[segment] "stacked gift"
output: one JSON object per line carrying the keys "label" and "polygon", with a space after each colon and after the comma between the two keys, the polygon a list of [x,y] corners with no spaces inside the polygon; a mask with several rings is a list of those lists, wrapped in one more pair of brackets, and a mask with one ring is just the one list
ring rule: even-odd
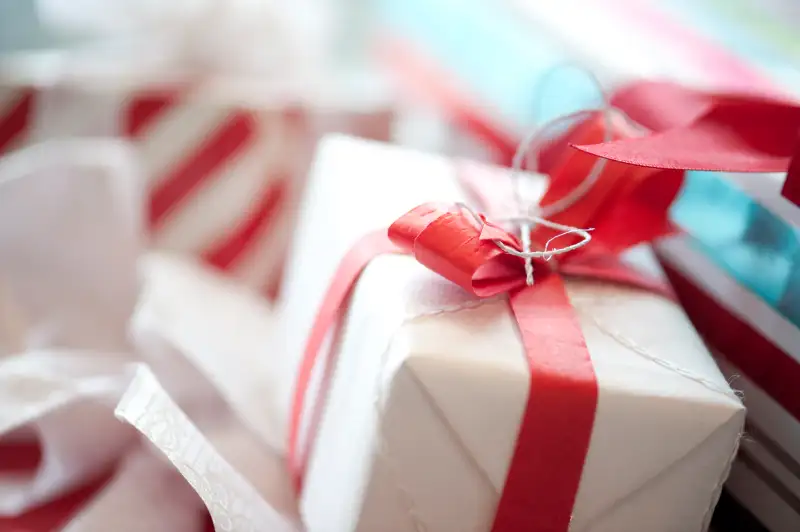
{"label": "stacked gift", "polygon": [[[794,190],[798,177],[797,131],[800,127],[800,107],[796,102],[755,95],[707,93],[680,87],[643,83],[629,89],[623,103],[632,106],[638,122],[646,125],[663,114],[680,114],[691,119],[654,135],[584,148],[591,153],[631,164],[682,170],[707,170],[687,175],[693,186],[686,188],[672,215],[685,232],[658,245],[659,255],[689,316],[714,350],[724,371],[744,393],[749,414],[740,454],[728,484],[729,492],[769,529],[780,532],[797,530],[800,525],[800,432],[800,306],[800,209],[780,193]],[[754,173],[746,174],[718,174],[722,171]]]}
{"label": "stacked gift", "polygon": [[[581,65],[594,72],[606,88],[639,77],[664,78],[705,86],[747,89],[772,90],[785,80],[751,65],[748,58],[733,52],[701,26],[689,24],[664,6],[625,0],[598,3],[587,0],[575,2],[535,2],[516,0],[500,3],[481,0],[456,1],[380,0],[378,12],[381,28],[378,40],[386,62],[414,97],[432,99],[455,124],[459,134],[477,138],[493,159],[506,163],[523,134],[532,124],[541,124],[553,116],[597,103],[596,88],[583,77],[566,72],[552,75],[553,66],[567,62]],[[549,89],[543,93],[545,78]]]}
{"label": "stacked gift", "polygon": [[[287,461],[297,493],[301,518],[308,531],[428,531],[705,530],[737,446],[743,417],[742,406],[666,288],[644,243],[669,230],[665,211],[680,186],[681,173],[646,170],[620,174],[621,165],[606,166],[583,197],[564,203],[586,174],[575,171],[577,151],[565,149],[549,169],[550,185],[542,175],[525,174],[518,184],[524,201],[550,206],[548,219],[531,218],[538,228],[527,234],[502,221],[514,212],[512,175],[508,171],[345,137],[332,137],[321,145],[312,172],[285,285],[281,348],[293,379],[282,388],[288,435]],[[569,243],[556,250],[548,226]],[[529,223],[524,212],[515,222]]]}
{"label": "stacked gift", "polygon": [[296,15],[304,9],[285,10],[269,2],[179,2],[152,6],[133,1],[73,3],[57,1],[39,1],[40,16],[48,31],[73,36],[70,46],[9,53],[2,57],[0,80],[0,154],[44,139],[71,136],[121,136],[134,141],[150,185],[149,229],[154,247],[192,253],[212,265],[231,272],[258,290],[275,290],[294,212],[314,143],[323,131],[337,130],[387,140],[392,117],[384,89],[356,74],[346,76],[332,69],[323,53],[326,24],[307,19],[320,10],[308,9],[303,20]]}

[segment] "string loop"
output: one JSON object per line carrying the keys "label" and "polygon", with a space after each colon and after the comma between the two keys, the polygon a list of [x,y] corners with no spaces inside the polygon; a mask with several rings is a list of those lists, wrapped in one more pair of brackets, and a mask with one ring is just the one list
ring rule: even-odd
{"label": "string loop", "polygon": [[[493,243],[499,247],[505,253],[525,259],[526,281],[529,286],[534,284],[532,259],[542,259],[549,261],[552,257],[573,251],[589,243],[591,239],[590,229],[584,229],[557,223],[538,216],[526,216],[509,218],[501,221],[501,223],[510,223],[521,227],[521,236],[522,250],[516,249],[497,239],[493,239]],[[564,231],[546,241],[543,251],[531,251],[530,230],[536,224],[558,230]],[[576,233],[583,238],[580,242],[561,248],[547,249],[552,241],[565,235]],[[485,226],[485,222],[474,210],[464,203],[457,203],[458,207],[468,212],[481,230]]]}
{"label": "string loop", "polygon": [[[585,178],[565,196],[546,206],[533,205],[526,209],[522,195],[523,166],[527,167],[528,172],[536,173],[538,166],[538,154],[547,132],[553,130],[554,126],[585,117],[599,111],[604,117],[604,143],[613,140],[612,131],[612,108],[609,100],[596,76],[579,65],[566,63],[553,68],[541,78],[537,92],[541,94],[543,85],[559,70],[565,68],[576,68],[591,80],[601,98],[601,106],[597,109],[586,109],[560,116],[529,132],[517,148],[512,161],[511,178],[514,182],[514,195],[519,215],[505,220],[519,227],[522,245],[522,250],[517,250],[498,240],[493,241],[504,252],[524,259],[527,285],[534,285],[532,260],[538,258],[549,260],[554,256],[573,251],[589,243],[591,239],[590,229],[579,228],[550,221],[549,218],[566,210],[585,197],[598,180],[607,163],[606,159],[598,158]],[[537,224],[563,232],[548,240],[541,251],[531,251],[530,232]],[[565,247],[548,250],[549,245],[555,240],[569,234],[577,234],[582,237],[580,242]],[[466,205],[459,206],[469,211],[482,227],[483,221]]]}

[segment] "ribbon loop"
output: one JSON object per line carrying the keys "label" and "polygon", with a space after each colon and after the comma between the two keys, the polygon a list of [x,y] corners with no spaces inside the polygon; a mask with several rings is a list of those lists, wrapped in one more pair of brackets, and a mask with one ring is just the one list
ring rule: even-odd
{"label": "ribbon loop", "polygon": [[[648,168],[639,168],[612,161],[602,169],[593,186],[568,209],[557,213],[550,217],[553,221],[564,225],[593,228],[593,248],[599,248],[608,253],[619,253],[642,242],[647,242],[670,233],[674,229],[668,220],[668,209],[683,184],[683,172]],[[566,147],[570,145],[602,142],[604,138],[623,139],[635,138],[641,135],[634,126],[623,120],[606,120],[599,112],[593,114],[567,132],[559,142],[562,148],[560,157],[549,161],[550,184],[542,199],[542,204],[546,206],[554,203],[574,190],[596,163],[596,156]],[[534,232],[534,241],[541,243],[557,235],[553,230],[539,226]],[[612,128],[611,135],[606,131],[610,124]]]}
{"label": "ribbon loop", "polygon": [[525,279],[520,275],[523,261],[502,251],[494,242],[495,237],[519,246],[515,237],[496,226],[485,223],[482,228],[471,220],[469,214],[456,206],[445,206],[434,204],[424,204],[410,211],[389,227],[389,237],[395,245],[412,254],[421,264],[479,297],[490,297],[523,285]]}

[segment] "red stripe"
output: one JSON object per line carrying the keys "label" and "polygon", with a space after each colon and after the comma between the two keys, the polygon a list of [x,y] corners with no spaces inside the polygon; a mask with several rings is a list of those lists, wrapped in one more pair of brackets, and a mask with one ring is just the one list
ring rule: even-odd
{"label": "red stripe", "polygon": [[794,417],[800,421],[800,364],[751,326],[728,311],[709,294],[697,286],[660,256],[663,265],[679,299],[696,328],[714,348],[720,352]]}
{"label": "red stripe", "polygon": [[379,44],[379,52],[383,59],[397,74],[396,78],[401,87],[413,97],[425,101],[430,101],[450,114],[449,118],[481,141],[499,157],[497,163],[509,165],[512,160],[518,141],[515,135],[492,118],[481,105],[465,94],[464,84],[454,81],[454,75],[441,66],[426,58],[424,53],[415,49],[413,45],[399,38],[383,36]]}
{"label": "red stripe", "polygon": [[172,209],[176,207],[202,185],[219,168],[256,136],[255,119],[251,113],[238,112],[232,114],[223,124],[210,134],[208,138],[188,157],[165,177],[162,182],[153,188],[150,199],[150,223],[152,228],[158,228]]}
{"label": "red stripe", "polygon": [[125,135],[136,138],[151,124],[160,116],[176,105],[181,91],[176,91],[162,92],[155,94],[147,94],[135,96],[126,108],[123,127]]}
{"label": "red stripe", "polygon": [[5,152],[17,138],[23,134],[29,122],[34,98],[34,92],[31,88],[23,91],[22,97],[11,107],[10,111],[0,118],[0,153]]}
{"label": "red stripe", "polygon": [[795,205],[800,206],[800,142],[799,140],[795,150],[795,154],[790,163],[782,190],[782,195],[794,203]]}
{"label": "red stripe", "polygon": [[204,252],[203,259],[208,263],[222,270],[228,269],[250,249],[255,241],[269,229],[285,199],[289,181],[288,176],[283,175],[274,177],[266,189],[245,219],[239,224],[231,234],[226,236],[221,242]]}

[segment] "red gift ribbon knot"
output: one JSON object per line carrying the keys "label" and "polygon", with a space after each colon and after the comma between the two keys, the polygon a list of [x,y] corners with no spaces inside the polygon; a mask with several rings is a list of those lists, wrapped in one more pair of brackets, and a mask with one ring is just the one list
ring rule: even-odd
{"label": "red gift ribbon knot", "polygon": [[[526,219],[520,218],[509,220],[523,227],[532,227],[538,223],[564,232],[544,242],[542,251],[532,251],[521,239],[499,225],[488,220],[485,215],[477,213],[464,204],[423,204],[403,216],[390,226],[388,233],[389,239],[403,252],[413,255],[421,264],[479,297],[488,297],[533,284],[532,269],[523,273],[526,262],[534,262],[546,272],[554,272],[557,263],[549,262],[552,258],[580,248],[591,240],[588,230],[570,227],[535,218]],[[582,236],[581,241],[559,249],[548,250],[551,240],[576,232]]]}

